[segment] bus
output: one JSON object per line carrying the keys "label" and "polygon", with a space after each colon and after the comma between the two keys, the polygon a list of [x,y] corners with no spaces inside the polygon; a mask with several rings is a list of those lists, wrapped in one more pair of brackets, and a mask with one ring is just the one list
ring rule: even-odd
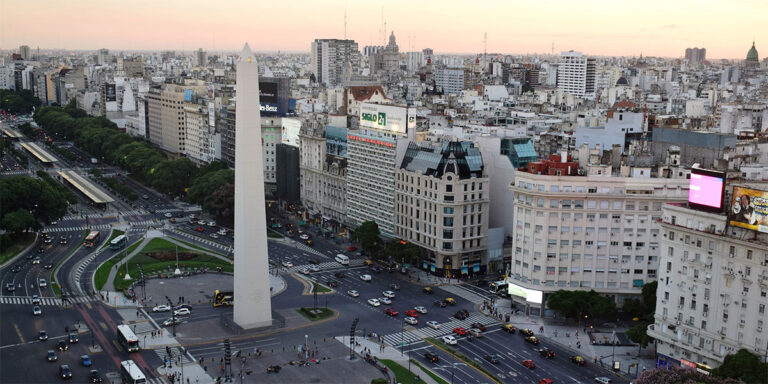
{"label": "bus", "polygon": [[98,231],[90,231],[88,235],[86,237],[84,241],[83,246],[88,247],[92,247],[96,245],[99,241],[100,237],[100,232]]}
{"label": "bus", "polygon": [[117,339],[119,343],[124,347],[127,352],[134,352],[139,351],[139,339],[130,328],[128,325],[117,325]]}
{"label": "bus", "polygon": [[335,262],[336,261],[343,265],[349,265],[349,257],[345,255],[341,254],[337,254],[335,258]]}
{"label": "bus", "polygon": [[234,298],[233,296],[233,292],[224,292],[217,290],[214,293],[213,307],[224,306],[229,306],[233,305]]}
{"label": "bus", "polygon": [[507,293],[508,283],[504,281],[498,281],[490,283],[489,287],[489,291],[490,293],[503,295]]}
{"label": "bus", "polygon": [[127,240],[127,236],[123,234],[116,237],[110,242],[110,249],[114,250],[118,250],[121,249],[126,246]]}
{"label": "bus", "polygon": [[128,384],[143,384],[147,382],[144,374],[133,360],[127,360],[125,361],[121,361],[121,374],[123,383]]}

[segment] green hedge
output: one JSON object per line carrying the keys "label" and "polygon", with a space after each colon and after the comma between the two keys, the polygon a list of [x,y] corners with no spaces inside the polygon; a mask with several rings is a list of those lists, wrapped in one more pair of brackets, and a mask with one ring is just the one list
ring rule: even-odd
{"label": "green hedge", "polygon": [[313,308],[306,307],[302,307],[297,310],[300,314],[306,318],[311,321],[317,321],[331,316],[334,314],[333,310],[325,308],[316,308],[321,313],[316,315],[317,314],[312,313]]}

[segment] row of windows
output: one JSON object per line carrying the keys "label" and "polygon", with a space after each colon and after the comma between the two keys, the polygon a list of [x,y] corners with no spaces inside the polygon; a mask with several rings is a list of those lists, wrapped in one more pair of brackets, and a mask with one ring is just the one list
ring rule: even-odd
{"label": "row of windows", "polygon": [[[632,201],[628,202],[621,200],[586,200],[586,209],[593,209],[632,211],[636,210],[645,211],[661,211],[662,202],[655,202],[651,205],[649,202],[645,201],[636,202]],[[585,209],[585,200],[555,199],[548,199],[548,201],[542,198],[536,198],[536,207],[542,208],[546,206],[556,209]],[[517,194],[517,203],[526,205],[533,206],[533,197],[529,195]]]}

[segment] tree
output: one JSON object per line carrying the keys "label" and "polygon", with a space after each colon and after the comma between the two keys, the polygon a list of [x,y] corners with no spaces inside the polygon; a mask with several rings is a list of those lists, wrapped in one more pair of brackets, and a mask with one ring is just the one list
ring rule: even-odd
{"label": "tree", "polygon": [[375,221],[365,221],[354,231],[353,238],[360,243],[362,249],[369,253],[375,253],[378,248],[380,232],[378,225]]}
{"label": "tree", "polygon": [[738,380],[727,378],[723,378],[712,376],[708,376],[698,372],[694,369],[677,367],[673,367],[669,369],[659,368],[643,372],[633,383],[638,384],[690,384],[741,384]]}
{"label": "tree", "polygon": [[633,318],[644,318],[647,313],[645,304],[639,300],[635,299],[626,299],[622,307],[622,311],[628,315]]}
{"label": "tree", "polygon": [[521,93],[526,93],[535,91],[534,90],[534,89],[530,84],[526,83],[527,84],[523,84],[521,89]]}
{"label": "tree", "polygon": [[215,217],[217,222],[226,226],[232,226],[234,222],[234,183],[227,183],[220,186],[216,191],[211,194],[210,198],[206,199],[206,203],[204,209]]}
{"label": "tree", "polygon": [[45,181],[26,176],[17,176],[8,178],[0,179],[0,222],[7,215],[20,209],[28,211],[32,213],[35,219],[35,226],[37,226],[37,222],[49,223],[62,217],[66,212],[68,204],[66,198],[55,188]]}
{"label": "tree", "polygon": [[560,290],[548,295],[546,303],[548,308],[554,310],[567,318],[574,318],[579,319],[586,315],[586,316],[598,318],[611,315],[615,312],[615,306],[614,302],[606,297],[599,294],[593,290],[587,291],[573,291]]}
{"label": "tree", "polygon": [[388,243],[385,250],[386,254],[392,256],[393,260],[399,262],[403,260],[408,263],[412,263],[419,259],[421,252],[421,248],[414,244],[400,239]]}
{"label": "tree", "polygon": [[14,114],[24,114],[32,112],[33,108],[39,107],[41,103],[39,99],[35,96],[31,90],[20,90],[18,91],[6,89],[2,89],[0,92],[0,108]]}
{"label": "tree", "polygon": [[652,281],[654,282],[647,283],[643,285],[641,294],[642,302],[645,307],[645,312],[652,321],[653,316],[655,312],[657,296],[658,281]]}
{"label": "tree", "polygon": [[647,322],[643,321],[637,325],[627,330],[626,335],[630,340],[634,342],[639,344],[640,348],[645,348],[653,340],[647,333],[647,328],[649,324]]}
{"label": "tree", "polygon": [[759,357],[751,353],[745,349],[740,349],[737,353],[726,356],[722,365],[713,370],[713,375],[722,378],[726,378],[739,379],[749,384],[753,384],[765,383],[768,378],[768,363],[761,363]]}
{"label": "tree", "polygon": [[9,232],[16,234],[18,234],[30,228],[34,227],[36,223],[34,217],[30,211],[23,209],[17,209],[17,210],[4,215],[0,223],[0,227]]}

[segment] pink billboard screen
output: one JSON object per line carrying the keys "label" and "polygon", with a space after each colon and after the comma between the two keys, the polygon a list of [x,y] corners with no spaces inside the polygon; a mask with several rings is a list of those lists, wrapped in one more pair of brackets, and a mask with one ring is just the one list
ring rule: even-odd
{"label": "pink billboard screen", "polygon": [[690,177],[689,195],[688,200],[691,203],[719,209],[722,205],[722,197],[724,180],[720,177],[709,176],[700,174],[692,173]]}

